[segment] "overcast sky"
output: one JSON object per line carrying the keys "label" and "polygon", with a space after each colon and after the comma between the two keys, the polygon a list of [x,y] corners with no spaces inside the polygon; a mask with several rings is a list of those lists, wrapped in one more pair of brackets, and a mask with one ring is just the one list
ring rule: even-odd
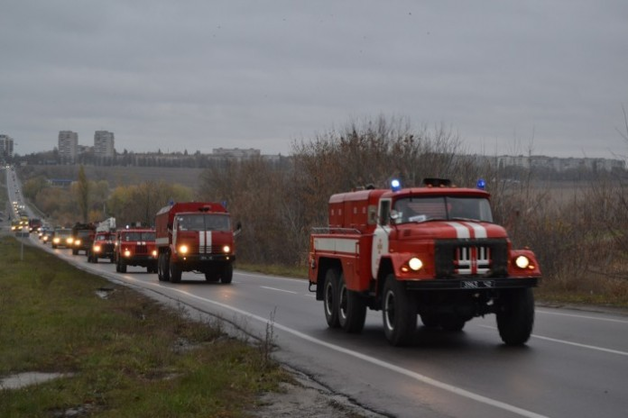
{"label": "overcast sky", "polygon": [[261,149],[263,154],[290,154],[295,140],[310,140],[317,134],[344,127],[352,121],[386,116],[407,118],[415,127],[444,125],[458,135],[468,153],[507,154],[532,153],[565,157],[615,157],[628,155],[628,143],[617,130],[626,134],[622,106],[628,111],[628,0],[447,1],[394,0],[249,0],[196,0],[176,1],[154,0],[0,0],[0,132],[15,139],[15,152],[21,154],[54,149],[60,129],[78,132],[80,145],[92,145],[95,130],[113,131],[116,150],[210,152],[217,147]]}

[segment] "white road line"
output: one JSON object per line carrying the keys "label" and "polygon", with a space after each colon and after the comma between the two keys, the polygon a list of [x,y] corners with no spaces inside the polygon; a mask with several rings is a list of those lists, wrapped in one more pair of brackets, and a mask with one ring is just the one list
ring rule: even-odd
{"label": "white road line", "polygon": [[[187,297],[199,300],[237,313],[284,331],[297,337],[310,342],[381,367],[406,376],[417,381],[484,404],[516,414],[524,417],[535,418],[546,418],[548,417],[497,400],[480,395],[458,387],[442,382],[421,374],[413,372],[395,365],[364,354],[359,353],[318,339],[260,316],[251,313],[210,299],[203,298],[173,287],[168,287],[168,290],[182,294]],[[143,283],[164,290],[163,286],[159,284],[147,282],[140,282]]]}
{"label": "white road line", "polygon": [[596,320],[601,321],[621,323],[628,324],[628,320],[615,319],[590,316],[577,314],[572,314],[542,310],[536,310],[536,313],[559,316],[572,317],[576,318]]}
{"label": "white road line", "polygon": [[[621,355],[628,356],[628,352],[621,351],[617,350],[609,349],[601,347],[589,345],[563,340],[532,334],[531,337],[539,339],[558,343],[568,345],[600,351],[608,353]],[[496,330],[498,328],[492,326],[484,325],[477,325],[480,327]]]}
{"label": "white road line", "polygon": [[290,291],[288,290],[271,287],[265,286],[259,286],[262,288],[270,290],[276,291],[293,294],[298,294],[298,292]]}

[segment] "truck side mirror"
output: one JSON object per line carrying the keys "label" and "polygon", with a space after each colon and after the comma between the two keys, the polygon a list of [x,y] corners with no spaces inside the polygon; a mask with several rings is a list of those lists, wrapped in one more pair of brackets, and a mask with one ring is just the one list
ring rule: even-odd
{"label": "truck side mirror", "polygon": [[234,232],[234,237],[238,235],[242,232],[242,226],[241,222],[238,221],[236,225],[236,228]]}

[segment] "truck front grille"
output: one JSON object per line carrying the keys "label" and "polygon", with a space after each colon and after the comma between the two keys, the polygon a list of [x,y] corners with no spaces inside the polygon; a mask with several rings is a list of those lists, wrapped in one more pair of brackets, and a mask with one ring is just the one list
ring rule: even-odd
{"label": "truck front grille", "polygon": [[148,249],[146,245],[136,245],[135,254],[138,255],[147,255],[148,253]]}
{"label": "truck front grille", "polygon": [[469,240],[437,240],[435,244],[435,252],[436,274],[438,278],[442,278],[466,276],[503,277],[507,276],[507,262],[508,244],[505,239],[471,239]]}

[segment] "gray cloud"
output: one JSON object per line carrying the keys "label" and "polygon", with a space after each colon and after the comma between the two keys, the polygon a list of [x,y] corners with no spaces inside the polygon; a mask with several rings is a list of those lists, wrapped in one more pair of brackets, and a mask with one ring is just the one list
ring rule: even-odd
{"label": "gray cloud", "polygon": [[499,153],[525,152],[531,143],[535,153],[562,156],[609,156],[627,154],[628,145],[615,130],[623,124],[622,106],[628,99],[628,3],[617,1],[437,2],[355,0],[335,1],[133,1],[0,1],[0,132],[14,137],[18,154],[53,149],[59,130],[76,130],[81,144],[92,144],[94,131],[104,129],[115,132],[117,150],[211,151],[214,147],[260,148],[264,153],[290,153],[292,140],[309,137],[360,117],[383,115],[405,116],[418,126],[446,124],[458,133],[468,152]]}

